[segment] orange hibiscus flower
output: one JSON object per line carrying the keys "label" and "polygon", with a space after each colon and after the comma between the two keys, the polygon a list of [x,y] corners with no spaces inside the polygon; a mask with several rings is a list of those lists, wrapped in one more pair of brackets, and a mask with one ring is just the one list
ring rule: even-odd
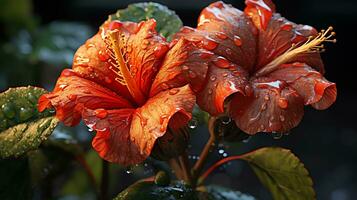
{"label": "orange hibiscus flower", "polygon": [[[318,33],[313,27],[305,25],[298,25],[285,19],[275,12],[275,5],[269,0],[246,0],[246,7],[244,12],[222,2],[215,2],[203,10],[199,18],[197,28],[184,27],[176,36],[176,41],[184,39],[189,41],[197,47],[207,52],[199,54],[203,57],[210,60],[207,66],[197,69],[202,66],[193,66],[181,65],[181,71],[182,75],[187,70],[186,76],[197,94],[197,101],[200,107],[212,115],[219,115],[226,111],[235,121],[238,127],[247,133],[252,134],[259,132],[286,132],[298,125],[302,118],[304,105],[310,105],[317,109],[326,109],[335,101],[337,93],[336,85],[328,81],[323,77],[324,69],[320,54],[323,49],[323,42],[336,42],[330,38],[335,35],[331,27]],[[166,80],[171,83],[175,80]]]}
{"label": "orange hibiscus flower", "polygon": [[[168,131],[176,133],[190,120],[193,107],[195,101],[195,97],[189,86],[183,83],[179,88],[160,83],[159,76],[171,76],[168,72],[162,70],[163,66],[172,65],[172,55],[184,47],[179,44],[171,46],[155,31],[156,21],[151,19],[140,23],[114,21],[104,23],[97,34],[91,38],[82,46],[78,49],[74,57],[72,69],[65,69],[60,76],[54,89],[51,93],[43,95],[39,100],[39,110],[42,111],[49,107],[54,107],[56,111],[56,117],[69,126],[74,126],[82,119],[88,127],[96,131],[96,135],[92,141],[92,145],[102,158],[109,161],[127,165],[139,163],[146,159],[150,154],[157,139],[161,137]],[[187,44],[184,48],[190,48]]]}

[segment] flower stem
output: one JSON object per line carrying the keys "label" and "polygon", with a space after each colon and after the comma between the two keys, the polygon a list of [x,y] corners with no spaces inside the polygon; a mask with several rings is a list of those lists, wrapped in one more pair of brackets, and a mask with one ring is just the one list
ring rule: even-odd
{"label": "flower stem", "polygon": [[223,164],[233,160],[237,160],[242,158],[244,155],[245,154],[241,155],[227,157],[225,158],[220,160],[213,165],[209,167],[209,169],[204,172],[203,175],[202,174],[198,180],[198,185],[202,184],[205,179],[206,179],[209,174],[213,172],[216,168]]}
{"label": "flower stem", "polygon": [[196,185],[198,176],[199,176],[203,168],[209,154],[211,150],[215,143],[216,139],[214,128],[214,125],[217,118],[215,117],[210,117],[210,118],[208,122],[208,127],[210,135],[210,137],[204,148],[201,153],[199,158],[195,164],[193,168],[193,175],[194,185]]}
{"label": "flower stem", "polygon": [[102,160],[102,173],[100,189],[100,195],[99,199],[102,200],[107,200],[108,198],[109,174],[109,163],[107,162],[108,161]]}

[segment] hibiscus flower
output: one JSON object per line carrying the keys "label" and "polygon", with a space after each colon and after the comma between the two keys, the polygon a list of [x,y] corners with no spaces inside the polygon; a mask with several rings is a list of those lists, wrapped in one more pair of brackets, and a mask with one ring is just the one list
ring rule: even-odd
{"label": "hibiscus flower", "polygon": [[[181,73],[186,70],[190,72],[185,75],[197,94],[197,101],[200,107],[212,115],[219,115],[226,112],[233,118],[239,128],[249,134],[254,134],[258,132],[286,132],[298,125],[302,118],[304,105],[310,105],[316,109],[320,110],[328,108],[335,100],[337,94],[336,85],[323,78],[324,68],[320,55],[323,50],[323,42],[336,42],[330,38],[335,35],[331,27],[320,32],[309,26],[296,24],[287,20],[276,13],[274,4],[269,0],[246,0],[246,7],[244,12],[222,2],[213,3],[203,10],[199,18],[197,28],[184,27],[176,36],[176,41],[186,39],[199,48],[209,52],[201,53],[202,57],[210,59],[208,66],[197,70],[200,66],[181,66]],[[174,84],[174,80],[168,79],[166,81]]]}
{"label": "hibiscus flower", "polygon": [[[97,132],[91,144],[101,157],[108,161],[128,165],[139,163],[146,159],[150,154],[157,139],[163,136],[170,130],[170,137],[175,137],[175,134],[179,134],[182,127],[190,120],[195,98],[194,94],[188,85],[182,84],[178,88],[159,82],[157,76],[171,76],[166,71],[162,71],[162,66],[171,65],[172,55],[183,47],[183,43],[170,46],[166,40],[155,31],[156,21],[152,19],[139,23],[114,21],[104,23],[97,34],[92,37],[82,46],[78,49],[74,57],[72,69],[65,69],[58,79],[55,88],[51,93],[43,95],[39,100],[39,110],[42,111],[49,107],[54,107],[56,111],[56,117],[69,126],[77,125],[82,118],[88,127]],[[182,57],[180,59],[174,58],[178,63]],[[189,48],[188,42],[185,48]]]}

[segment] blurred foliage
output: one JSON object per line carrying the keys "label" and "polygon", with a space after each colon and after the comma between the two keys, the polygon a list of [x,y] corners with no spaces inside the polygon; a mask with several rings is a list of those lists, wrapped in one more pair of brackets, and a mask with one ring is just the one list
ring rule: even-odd
{"label": "blurred foliage", "polygon": [[201,187],[197,190],[199,190],[199,195],[198,193],[199,200],[255,200],[255,198],[249,195],[245,194],[242,193],[238,191],[234,191],[230,189],[222,187],[223,186],[214,185],[211,185],[207,186]]}

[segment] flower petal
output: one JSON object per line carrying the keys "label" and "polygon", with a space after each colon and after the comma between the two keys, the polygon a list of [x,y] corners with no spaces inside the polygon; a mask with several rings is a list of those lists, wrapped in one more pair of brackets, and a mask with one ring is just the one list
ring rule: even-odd
{"label": "flower petal", "polygon": [[184,39],[180,39],[180,40],[172,42],[172,48],[168,52],[156,77],[151,88],[150,96],[154,96],[161,91],[166,90],[170,88],[174,88],[183,86],[190,82],[192,88],[196,91],[200,89],[204,80],[206,76],[208,67],[208,63],[213,55],[213,53],[203,49],[197,48],[195,45]]}
{"label": "flower petal", "polygon": [[109,56],[106,51],[106,46],[101,35],[105,29],[101,28],[99,32],[91,38],[87,40],[85,44],[80,47],[77,51],[74,56],[73,63],[72,67],[74,71],[82,76],[82,77],[97,83],[104,87],[108,88],[124,97],[129,100],[132,100],[131,96],[127,88],[123,85],[117,81],[115,81],[116,75],[110,68],[112,66],[109,61]]}
{"label": "flower petal", "polygon": [[217,57],[217,61],[210,64],[208,75],[204,83],[204,87],[201,91],[197,93],[197,103],[200,107],[202,109],[215,116],[220,114],[224,112],[224,104],[226,99],[231,95],[237,92],[239,92],[244,95],[246,94],[246,88],[249,83],[248,80],[248,72],[240,67],[232,63],[227,64],[227,68],[222,68],[219,63],[219,61],[228,63],[229,62],[222,57]]}
{"label": "flower petal", "polygon": [[332,105],[335,101],[337,96],[337,91],[336,84],[328,81],[318,72],[304,63],[293,63],[283,65],[277,70],[268,75],[269,77],[287,82],[291,87],[295,89],[304,100],[305,105],[311,105],[315,108],[320,110],[325,109]]}
{"label": "flower petal", "polygon": [[95,149],[102,158],[110,162],[118,163],[126,166],[140,163],[145,160],[148,156],[140,154],[139,147],[134,144],[131,140],[130,133],[131,135],[130,128],[131,122],[134,109],[126,109],[110,110],[98,109],[94,110],[86,109],[83,113],[83,118],[86,125],[96,131],[96,136],[93,138],[92,143],[93,148]]}
{"label": "flower petal", "polygon": [[115,59],[110,56],[105,42],[105,38],[108,31],[118,31],[122,45],[120,49],[130,72],[142,93],[148,94],[152,81],[158,70],[162,59],[165,55],[169,48],[165,38],[159,35],[155,30],[156,22],[153,18],[149,20],[139,23],[114,21],[112,22],[106,22],[95,36],[87,41],[77,52],[74,58],[74,62],[73,66],[74,70],[84,74],[86,78],[89,78],[112,89],[120,94],[124,94],[130,97],[130,94],[126,88],[116,80],[117,77],[115,65]]}
{"label": "flower petal", "polygon": [[252,20],[257,28],[265,30],[272,16],[275,11],[275,7],[274,3],[270,0],[247,0],[245,1],[246,7],[244,11],[246,14],[252,18]]}
{"label": "flower petal", "polygon": [[248,96],[244,96],[238,93],[231,101],[229,107],[229,111],[231,116],[235,121],[238,127],[245,132],[249,134],[255,134],[258,132],[279,132],[284,133],[297,126],[301,120],[303,115],[303,100],[294,89],[288,87],[286,83],[270,79],[261,78],[252,82],[252,86],[254,89],[254,95]]}
{"label": "flower petal", "polygon": [[217,55],[222,56],[234,63],[235,63],[250,71],[253,67],[255,61],[256,51],[256,29],[249,18],[244,13],[230,5],[220,2],[216,2],[204,9],[200,15],[199,22],[197,29],[194,29],[187,27],[182,28],[180,32],[176,34],[176,38],[182,37],[194,43],[201,48],[214,52]]}
{"label": "flower petal", "polygon": [[[313,27],[305,25],[298,25],[285,19],[278,14],[274,14],[271,19],[267,26],[266,30],[259,30],[258,56],[257,60],[256,71],[265,66],[279,56],[284,53],[294,44],[302,44],[307,40],[309,36],[317,36],[317,31]],[[323,72],[323,64],[319,53],[314,53],[310,52],[308,53],[302,53],[289,60],[289,62],[302,62],[314,67],[321,72]]]}
{"label": "flower petal", "polygon": [[140,149],[141,155],[150,155],[152,149],[157,138],[162,137],[165,133],[171,118],[175,115],[180,115],[180,118],[185,120],[180,120],[175,123],[174,127],[179,127],[185,125],[191,117],[191,113],[195,102],[195,97],[188,85],[179,88],[175,88],[161,92],[156,95],[148,100],[144,105],[136,110],[133,116],[130,133],[131,139]]}
{"label": "flower petal", "polygon": [[56,110],[56,117],[62,121],[68,126],[73,126],[79,123],[81,116],[83,108],[87,108],[91,109],[100,108],[110,109],[117,108],[128,108],[133,107],[127,100],[113,92],[89,80],[79,77],[72,71],[68,69],[65,69],[57,81],[54,91],[48,94],[42,95],[39,100],[39,111],[43,111],[45,108],[53,106]]}

